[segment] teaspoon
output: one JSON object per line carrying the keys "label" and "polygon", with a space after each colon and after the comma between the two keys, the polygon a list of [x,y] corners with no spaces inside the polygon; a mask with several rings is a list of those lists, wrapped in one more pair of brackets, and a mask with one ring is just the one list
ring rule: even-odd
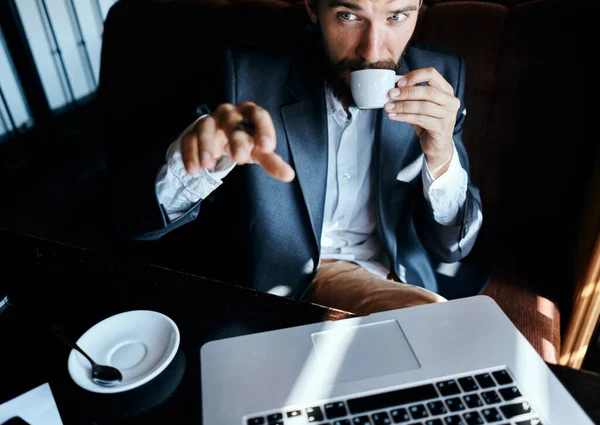
{"label": "teaspoon", "polygon": [[111,366],[101,365],[97,363],[75,343],[67,339],[62,333],[62,332],[55,328],[52,332],[61,339],[65,344],[81,353],[92,365],[92,371],[91,378],[93,382],[99,385],[108,387],[118,385],[122,380],[122,374],[118,369]]}

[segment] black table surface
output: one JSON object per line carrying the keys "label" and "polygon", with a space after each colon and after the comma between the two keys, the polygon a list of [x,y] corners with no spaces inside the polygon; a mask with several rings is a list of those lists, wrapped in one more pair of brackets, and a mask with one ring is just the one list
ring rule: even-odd
{"label": "black table surface", "polygon": [[[11,304],[0,316],[0,362],[1,368],[0,402],[8,400],[46,382],[50,385],[64,424],[202,424],[202,413],[200,374],[200,346],[211,340],[329,320],[338,320],[353,316],[349,313],[283,297],[268,294],[133,260],[124,256],[111,255],[36,237],[0,231],[0,247],[3,253],[1,284],[9,293]],[[116,394],[95,394],[82,389],[71,380],[66,366],[70,348],[51,333],[54,326],[61,326],[67,335],[76,339],[94,324],[114,314],[137,309],[158,311],[172,318],[180,329],[181,341],[179,349],[171,364],[156,378],[136,389]],[[549,365],[555,374],[595,422],[600,424],[600,374],[554,365]]]}

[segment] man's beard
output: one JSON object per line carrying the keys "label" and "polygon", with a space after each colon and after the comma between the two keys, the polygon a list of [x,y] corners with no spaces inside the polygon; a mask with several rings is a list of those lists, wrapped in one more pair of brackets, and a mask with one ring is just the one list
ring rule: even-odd
{"label": "man's beard", "polygon": [[325,81],[327,85],[332,91],[333,95],[346,107],[352,107],[357,106],[352,95],[350,86],[348,82],[352,71],[364,69],[387,69],[396,71],[400,68],[404,52],[404,50],[397,62],[389,61],[380,61],[373,63],[358,59],[354,60],[350,59],[344,59],[334,64],[328,59],[328,63],[325,70]]}

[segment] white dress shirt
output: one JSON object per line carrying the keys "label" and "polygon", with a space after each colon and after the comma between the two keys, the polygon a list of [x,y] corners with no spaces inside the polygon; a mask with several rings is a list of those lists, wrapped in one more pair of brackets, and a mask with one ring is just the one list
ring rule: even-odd
{"label": "white dress shirt", "polygon": [[[351,108],[348,115],[342,105],[326,87],[329,155],[323,230],[321,240],[321,258],[328,258],[352,261],[372,272],[384,277],[388,275],[390,268],[378,236],[371,162],[375,131],[376,111]],[[179,139],[172,143],[167,152],[166,163],[157,174],[156,187],[157,199],[164,207],[170,219],[175,220],[186,212],[198,201],[205,198],[222,183],[223,178],[236,166],[235,162],[226,156],[222,157],[212,171],[202,169],[194,175],[187,174],[183,165]],[[421,171],[425,198],[430,202],[436,221],[443,225],[453,224],[466,198],[468,176],[462,166],[454,148],[449,168],[443,175],[433,180],[423,155]]]}

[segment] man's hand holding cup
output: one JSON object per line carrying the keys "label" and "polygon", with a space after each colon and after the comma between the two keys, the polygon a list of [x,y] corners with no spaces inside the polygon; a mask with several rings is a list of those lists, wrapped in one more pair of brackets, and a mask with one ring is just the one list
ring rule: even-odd
{"label": "man's hand holding cup", "polygon": [[394,71],[382,69],[368,69],[351,72],[351,88],[354,99],[358,107],[362,109],[385,108],[389,119],[409,123],[418,135],[428,166],[433,178],[439,177],[448,169],[452,155],[453,149],[452,140],[456,117],[460,104],[459,99],[455,97],[453,87],[433,68],[425,68],[412,71],[403,76],[396,75]]}

